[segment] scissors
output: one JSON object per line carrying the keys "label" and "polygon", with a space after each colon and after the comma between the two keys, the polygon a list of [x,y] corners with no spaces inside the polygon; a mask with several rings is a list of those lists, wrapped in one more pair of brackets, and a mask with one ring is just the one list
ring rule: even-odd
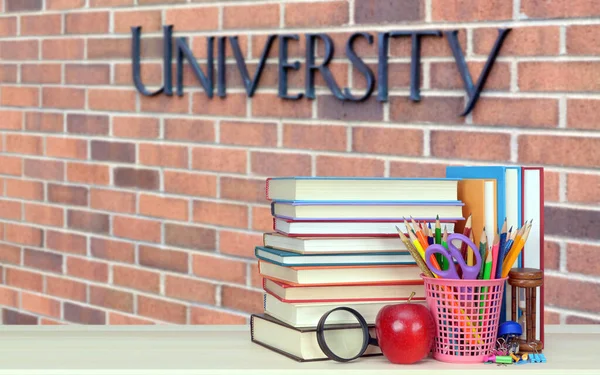
{"label": "scissors", "polygon": [[[448,249],[438,244],[432,244],[427,249],[425,259],[430,270],[442,278],[456,279],[460,279],[455,267],[450,266],[447,270],[440,270],[433,266],[430,261],[431,256],[435,254],[440,254],[448,259],[449,263],[452,265],[452,259],[455,259],[458,263],[462,270],[462,279],[477,279],[482,263],[481,256],[477,247],[468,237],[458,233],[453,233],[448,236],[447,241]],[[458,240],[467,244],[473,251],[476,261],[473,266],[468,266],[461,254],[461,251],[453,245],[453,240]]]}

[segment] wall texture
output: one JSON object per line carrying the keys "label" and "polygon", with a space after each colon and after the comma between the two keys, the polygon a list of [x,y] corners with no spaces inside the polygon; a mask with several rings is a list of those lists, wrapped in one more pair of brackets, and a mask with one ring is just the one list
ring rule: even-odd
{"label": "wall texture", "polygon": [[[0,24],[0,240],[0,300],[3,324],[137,324],[170,323],[181,324],[246,323],[249,313],[261,310],[261,290],[253,249],[272,225],[263,185],[267,175],[443,176],[445,165],[468,163],[516,163],[546,167],[546,321],[564,324],[600,322],[600,44],[600,6],[596,0],[418,0],[252,1],[173,0],[4,0]],[[289,102],[277,98],[277,47],[273,49],[255,97],[248,100],[228,46],[227,98],[208,99],[188,69],[184,97],[142,97],[135,91],[130,73],[131,26],[143,25],[143,77],[146,84],[161,84],[162,31],[163,24],[173,24],[175,36],[185,36],[203,67],[207,35],[237,35],[252,75],[268,33],[299,33],[300,42],[290,42],[290,59],[303,61],[304,33],[324,31],[337,41],[331,69],[340,87],[364,88],[365,80],[347,64],[343,44],[350,32],[423,29],[456,29],[475,81],[495,40],[497,27],[512,26],[478,106],[468,117],[459,117],[466,95],[445,38],[426,38],[422,46],[422,103],[409,102],[410,40],[398,37],[390,42],[390,102],[343,103],[336,100],[318,76],[318,99]],[[290,92],[303,92],[304,71],[290,73]],[[376,47],[363,43],[357,50],[376,69]]]}

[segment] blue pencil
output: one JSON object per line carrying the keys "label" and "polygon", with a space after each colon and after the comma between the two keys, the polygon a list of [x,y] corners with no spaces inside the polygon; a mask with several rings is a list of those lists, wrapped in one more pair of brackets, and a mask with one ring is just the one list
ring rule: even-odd
{"label": "blue pencil", "polygon": [[497,279],[501,277],[502,267],[500,266],[502,263],[502,256],[504,245],[506,241],[507,233],[506,234],[507,224],[507,220],[506,217],[500,233],[499,245],[498,250],[499,248],[498,255],[498,259],[495,259],[496,263],[496,271],[495,278]]}
{"label": "blue pencil", "polygon": [[[502,270],[502,265],[504,260],[514,241],[514,239],[510,239],[511,235],[512,227],[511,228],[508,232],[505,237],[505,243],[499,249],[498,260],[496,272],[497,278],[501,278]],[[499,272],[498,268],[500,268]]]}

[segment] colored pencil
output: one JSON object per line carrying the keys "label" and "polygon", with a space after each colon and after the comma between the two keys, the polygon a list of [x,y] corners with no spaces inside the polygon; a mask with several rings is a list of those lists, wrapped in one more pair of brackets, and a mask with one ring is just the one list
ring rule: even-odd
{"label": "colored pencil", "polygon": [[504,261],[503,266],[503,270],[502,277],[506,277],[524,246],[526,242],[530,232],[532,224],[528,224],[525,229],[519,241],[518,245],[511,250]]}
{"label": "colored pencil", "polygon": [[497,268],[501,268],[503,267],[498,267],[498,260],[499,244],[499,240],[498,235],[496,232],[492,249],[492,267],[491,274],[490,278],[498,278],[500,277],[496,276]]}
{"label": "colored pencil", "polygon": [[486,260],[486,254],[488,245],[487,242],[487,236],[485,230],[485,226],[484,226],[480,242],[479,249],[481,260],[481,265],[478,277],[478,279],[483,279],[484,267]]}
{"label": "colored pencil", "polygon": [[[469,246],[467,253],[467,265],[469,266],[473,266],[474,264],[474,256],[473,251]],[[469,239],[470,239],[472,243],[474,241],[472,231],[471,231],[469,235]]]}
{"label": "colored pencil", "polygon": [[[463,234],[465,237],[469,237],[471,233],[472,218],[472,214],[470,214],[465,224],[464,231],[463,229]],[[467,255],[467,251],[468,247],[466,243],[463,242],[461,248],[461,252],[463,259],[466,259]]]}
{"label": "colored pencil", "polygon": [[[500,236],[498,248],[502,249],[506,241],[507,237],[507,219],[505,218],[501,231]],[[500,278],[502,270],[500,269],[503,267],[496,267],[494,275],[495,275],[495,278]],[[495,258],[496,265],[497,265],[499,261],[501,264],[501,260],[498,259],[498,255],[496,255]]]}
{"label": "colored pencil", "polygon": [[426,264],[416,248],[412,244],[408,238],[403,234],[397,226],[396,226],[399,236],[409,252],[413,257],[421,270],[425,276],[432,278],[437,277],[431,271]]}
{"label": "colored pencil", "polygon": [[[454,265],[452,259],[449,259],[445,257],[442,257],[442,263],[441,265],[443,270],[448,270],[450,266],[450,264]],[[446,249],[448,249],[448,244],[447,242],[448,234],[446,226],[444,226],[444,231],[441,242],[442,246]]]}

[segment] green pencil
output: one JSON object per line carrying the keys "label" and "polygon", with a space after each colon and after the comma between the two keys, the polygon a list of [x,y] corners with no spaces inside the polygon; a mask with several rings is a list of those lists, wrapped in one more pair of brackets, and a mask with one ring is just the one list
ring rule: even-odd
{"label": "green pencil", "polygon": [[[441,241],[441,245],[446,249],[448,249],[447,239],[448,235],[447,230],[445,225],[444,227],[444,232]],[[442,262],[441,266],[443,270],[448,270],[450,265],[450,260],[445,257],[442,257]]]}
{"label": "green pencil", "polygon": [[485,228],[484,226],[480,241],[479,249],[481,260],[481,265],[478,276],[478,280],[483,278],[484,268],[484,263],[486,260],[487,240],[486,231],[485,233]]}

